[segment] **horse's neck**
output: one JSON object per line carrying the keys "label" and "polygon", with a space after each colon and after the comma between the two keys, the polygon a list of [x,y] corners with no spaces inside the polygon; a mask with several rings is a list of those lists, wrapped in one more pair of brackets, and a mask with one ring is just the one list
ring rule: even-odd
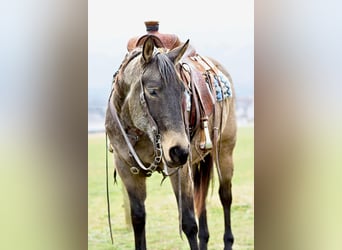
{"label": "horse's neck", "polygon": [[112,100],[117,113],[121,121],[124,128],[131,127],[132,123],[131,119],[129,115],[128,105],[126,104],[127,90],[123,82],[122,82],[117,79],[114,83],[114,90]]}
{"label": "horse's neck", "polygon": [[121,111],[120,116],[122,120],[123,125],[125,129],[131,128],[135,128],[134,127],[128,108],[128,105],[124,104]]}

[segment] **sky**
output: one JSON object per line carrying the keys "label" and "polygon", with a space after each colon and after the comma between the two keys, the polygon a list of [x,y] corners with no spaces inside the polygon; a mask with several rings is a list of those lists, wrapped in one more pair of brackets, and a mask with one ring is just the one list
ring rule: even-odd
{"label": "sky", "polygon": [[[199,54],[213,57],[222,63],[232,76],[237,94],[241,96],[253,96],[254,92],[254,0],[225,1],[221,0],[201,1],[183,1],[177,0],[164,2],[152,0],[136,1],[129,1],[89,0],[88,5],[88,59],[89,99],[90,105],[94,97],[109,92],[113,75],[119,66],[126,52],[127,41],[132,37],[145,34],[144,20],[158,20],[160,33],[170,33],[178,35],[182,42],[190,38],[190,43],[194,46]],[[107,96],[103,99],[106,101]]]}

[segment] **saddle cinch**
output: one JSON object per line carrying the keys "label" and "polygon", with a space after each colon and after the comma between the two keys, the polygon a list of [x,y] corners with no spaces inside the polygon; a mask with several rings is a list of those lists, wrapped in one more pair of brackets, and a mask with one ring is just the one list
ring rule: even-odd
{"label": "saddle cinch", "polygon": [[[208,117],[213,114],[216,101],[221,101],[224,99],[232,96],[231,85],[228,79],[219,70],[210,59],[199,55],[193,47],[189,45],[188,49],[183,56],[177,68],[179,74],[186,87],[186,97],[183,103],[185,121],[190,133],[190,137],[194,136],[196,131],[201,128],[200,137],[199,148],[203,150],[211,150],[213,146],[208,127]],[[127,48],[129,52],[135,48],[142,45],[148,36],[152,36],[156,47],[170,50],[177,47],[182,43],[176,34],[165,34],[159,33],[159,21],[147,21],[145,24],[147,34],[137,37],[132,38],[128,41]],[[217,128],[217,115],[214,114],[214,119],[213,124]],[[212,132],[214,142],[218,134]]]}

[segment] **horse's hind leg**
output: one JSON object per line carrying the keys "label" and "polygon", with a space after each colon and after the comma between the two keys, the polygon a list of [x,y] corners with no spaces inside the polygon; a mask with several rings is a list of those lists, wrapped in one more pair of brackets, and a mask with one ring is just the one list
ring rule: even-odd
{"label": "horse's hind leg", "polygon": [[[131,219],[134,231],[135,243],[135,250],[145,250],[146,248],[145,222],[146,222],[145,202],[146,198],[146,185],[145,178],[138,175],[132,175],[128,167],[123,165],[118,165],[123,163],[116,159],[116,165],[121,178],[124,183],[126,187],[129,198],[131,211]],[[122,166],[124,167],[117,167]]]}
{"label": "horse's hind leg", "polygon": [[[197,237],[198,229],[195,216],[194,209],[193,193],[193,189],[188,170],[188,167],[184,166],[183,169],[180,169],[179,172],[170,177],[173,189],[176,196],[178,207],[180,206],[179,201],[179,194],[181,194],[182,218],[182,229],[186,236],[188,240],[191,250],[198,250],[198,244]],[[178,177],[181,173],[181,192],[179,192],[179,184]]]}
{"label": "horse's hind leg", "polygon": [[219,160],[221,176],[220,182],[219,193],[221,203],[223,207],[224,213],[225,230],[224,237],[224,250],[231,250],[234,240],[231,227],[231,212],[232,196],[231,183],[233,172],[233,163],[232,154],[233,148],[235,143],[222,142],[221,154]]}
{"label": "horse's hind leg", "polygon": [[205,250],[207,249],[207,245],[209,238],[209,232],[207,222],[207,214],[205,204],[204,207],[199,217],[199,236],[200,246],[200,250]]}

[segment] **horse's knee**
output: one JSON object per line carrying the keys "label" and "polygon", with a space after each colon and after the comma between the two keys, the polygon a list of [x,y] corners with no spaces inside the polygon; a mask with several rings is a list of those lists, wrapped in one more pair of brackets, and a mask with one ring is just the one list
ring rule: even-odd
{"label": "horse's knee", "polygon": [[146,214],[144,210],[142,209],[138,210],[132,210],[131,213],[132,222],[135,224],[145,224],[146,218]]}
{"label": "horse's knee", "polygon": [[184,221],[183,219],[182,228],[183,230],[186,235],[196,235],[198,233],[198,229],[197,225],[195,221]]}
{"label": "horse's knee", "polygon": [[139,229],[143,229],[145,225],[146,219],[146,214],[144,205],[132,198],[131,199],[131,217],[134,228]]}
{"label": "horse's knee", "polygon": [[194,214],[189,213],[185,213],[184,215],[183,213],[182,228],[183,230],[186,235],[197,235],[198,231],[198,228]]}

